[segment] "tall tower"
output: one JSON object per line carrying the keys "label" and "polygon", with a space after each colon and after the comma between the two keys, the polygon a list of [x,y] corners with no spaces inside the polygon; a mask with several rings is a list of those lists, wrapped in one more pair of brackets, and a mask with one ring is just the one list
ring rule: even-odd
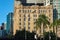
{"label": "tall tower", "polygon": [[60,19],[60,0],[56,0],[55,3],[56,5],[55,6],[58,12],[58,19]]}
{"label": "tall tower", "polygon": [[7,16],[7,22],[6,26],[7,34],[13,34],[13,13],[9,13]]}

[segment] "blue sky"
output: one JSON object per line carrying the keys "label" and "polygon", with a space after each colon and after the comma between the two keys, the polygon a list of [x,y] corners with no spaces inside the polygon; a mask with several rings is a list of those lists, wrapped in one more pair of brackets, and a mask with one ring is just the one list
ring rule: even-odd
{"label": "blue sky", "polygon": [[0,0],[0,26],[1,24],[1,23],[6,22],[6,18],[8,13],[11,12],[13,12],[14,4],[14,0]]}

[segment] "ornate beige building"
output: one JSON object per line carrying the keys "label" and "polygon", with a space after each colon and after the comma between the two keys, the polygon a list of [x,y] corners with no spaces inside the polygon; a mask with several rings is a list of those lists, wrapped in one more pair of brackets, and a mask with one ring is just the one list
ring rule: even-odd
{"label": "ornate beige building", "polygon": [[[44,14],[49,17],[49,21],[52,22],[53,22],[53,9],[52,5],[46,6],[40,6],[36,5],[28,6],[24,6],[21,4],[17,5],[15,5],[14,8],[14,22],[13,31],[13,35],[15,35],[17,30],[22,30],[24,28],[28,31],[32,32],[36,30],[36,28],[35,30],[36,26],[35,22],[39,16],[39,15]],[[49,31],[49,28],[44,29],[47,31]],[[37,34],[39,34],[39,31],[37,31]],[[40,29],[43,31],[43,28]],[[43,33],[42,31],[41,33]]]}

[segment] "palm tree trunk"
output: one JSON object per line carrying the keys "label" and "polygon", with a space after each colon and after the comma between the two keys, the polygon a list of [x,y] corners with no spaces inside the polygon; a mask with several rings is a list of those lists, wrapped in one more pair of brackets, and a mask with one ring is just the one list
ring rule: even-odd
{"label": "palm tree trunk", "polygon": [[55,29],[53,25],[53,33],[55,33]]}
{"label": "palm tree trunk", "polygon": [[53,33],[56,33],[56,40],[57,40],[57,26],[53,26]]}
{"label": "palm tree trunk", "polygon": [[43,28],[43,22],[41,25],[41,38],[43,38],[43,31],[44,33]]}
{"label": "palm tree trunk", "polygon": [[44,32],[45,34],[44,28],[44,24],[43,27],[43,40],[44,40]]}
{"label": "palm tree trunk", "polygon": [[45,32],[45,25],[43,23],[43,40],[45,40],[44,34]]}
{"label": "palm tree trunk", "polygon": [[41,26],[40,28],[40,40],[41,40]]}
{"label": "palm tree trunk", "polygon": [[57,40],[57,25],[56,27],[56,40]]}
{"label": "palm tree trunk", "polygon": [[51,34],[50,36],[51,29],[50,31],[51,28],[49,26],[49,40],[51,40]]}
{"label": "palm tree trunk", "polygon": [[[50,40],[50,29],[49,29],[49,40]],[[50,27],[49,27],[50,28]]]}

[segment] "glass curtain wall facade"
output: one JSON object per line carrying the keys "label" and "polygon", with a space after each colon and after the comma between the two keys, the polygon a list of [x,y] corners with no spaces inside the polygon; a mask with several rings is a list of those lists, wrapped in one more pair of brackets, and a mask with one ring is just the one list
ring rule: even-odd
{"label": "glass curtain wall facade", "polygon": [[13,13],[9,13],[7,16],[7,24],[6,31],[7,29],[7,34],[9,34],[13,33]]}
{"label": "glass curtain wall facade", "polygon": [[54,9],[58,10],[57,11],[57,15],[59,20],[60,18],[60,0],[53,0],[53,5]]}

